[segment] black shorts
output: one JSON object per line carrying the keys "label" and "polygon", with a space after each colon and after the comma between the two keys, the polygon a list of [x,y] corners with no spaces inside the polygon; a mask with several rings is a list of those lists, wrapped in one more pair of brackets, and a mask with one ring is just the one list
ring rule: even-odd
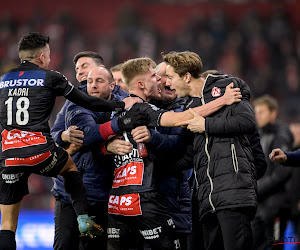
{"label": "black shorts", "polygon": [[[67,162],[68,158],[68,153],[61,147],[55,147],[53,151],[38,155],[34,155],[30,157],[26,158],[18,158],[2,160],[0,162],[0,204],[8,205],[17,203],[21,201],[23,197],[29,193],[28,188],[28,178],[32,172],[33,173],[44,176],[52,177],[56,177],[61,171]],[[29,165],[23,164],[27,159],[29,162],[29,158],[33,165]]]}
{"label": "black shorts", "polygon": [[107,231],[108,235],[108,250],[130,249],[135,248],[139,245],[138,239],[142,239],[142,243],[145,240],[152,250],[161,249],[167,250],[180,249],[180,245],[179,241],[176,237],[175,230],[175,225],[166,208],[162,203],[160,195],[156,192],[145,192],[140,194],[139,192],[142,215],[129,216],[110,214],[108,216],[108,227]]}

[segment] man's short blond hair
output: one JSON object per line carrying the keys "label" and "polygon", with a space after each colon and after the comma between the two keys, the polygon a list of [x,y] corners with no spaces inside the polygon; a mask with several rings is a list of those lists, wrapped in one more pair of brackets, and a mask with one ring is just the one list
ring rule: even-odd
{"label": "man's short blond hair", "polygon": [[187,51],[181,52],[177,52],[173,51],[169,53],[164,55],[162,55],[164,59],[162,60],[173,67],[175,72],[181,77],[185,75],[188,71],[195,79],[199,78],[202,71],[202,67],[203,67],[202,61],[199,55],[193,52]]}
{"label": "man's short blond hair", "polygon": [[131,59],[123,63],[121,70],[122,77],[124,82],[127,86],[129,86],[131,82],[136,76],[141,75],[142,75],[148,72],[150,67],[154,68],[156,67],[156,63],[150,58],[146,57],[141,57],[143,58],[139,58]]}

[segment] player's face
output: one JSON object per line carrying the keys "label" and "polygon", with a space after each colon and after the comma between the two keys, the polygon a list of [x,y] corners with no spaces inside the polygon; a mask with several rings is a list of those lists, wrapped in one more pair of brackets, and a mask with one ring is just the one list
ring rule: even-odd
{"label": "player's face", "polygon": [[144,81],[145,87],[144,92],[147,98],[147,102],[148,101],[151,99],[157,99],[161,97],[160,93],[161,91],[159,87],[161,82],[161,78],[160,76],[156,74],[155,70],[151,67],[150,66],[149,70],[145,76],[145,80]]}
{"label": "player's face", "polygon": [[261,128],[265,126],[270,123],[272,123],[276,118],[276,112],[274,111],[270,111],[267,105],[263,104],[258,104],[260,105],[256,105],[254,109],[255,113],[255,115],[258,127]]}
{"label": "player's face", "polygon": [[88,57],[82,57],[78,59],[75,66],[76,75],[76,79],[80,82],[87,80],[88,73],[94,68],[98,66],[92,58]]}
{"label": "player's face", "polygon": [[174,71],[174,67],[168,65],[166,69],[166,73],[167,77],[166,86],[167,86],[172,90],[176,90],[176,95],[177,93],[178,97],[184,97],[189,95],[190,91],[189,87],[183,79],[183,77],[181,77]]}
{"label": "player's face", "polygon": [[121,71],[116,71],[112,72],[114,79],[116,83],[116,85],[119,85],[121,90],[126,91],[128,92],[128,88],[126,84],[123,81],[121,75]]}
{"label": "player's face", "polygon": [[87,82],[87,91],[89,95],[102,98],[108,100],[110,100],[112,91],[114,86],[114,82],[110,82],[110,78],[108,73],[106,69],[102,67],[97,67],[93,69],[92,69],[88,75]]}
{"label": "player's face", "polygon": [[160,99],[164,101],[171,101],[175,99],[176,97],[176,92],[174,89],[172,90],[169,85],[168,87],[166,84],[167,80],[166,70],[167,64],[165,63],[163,63],[160,68],[158,72],[157,73],[161,78],[160,91],[161,89],[161,97]]}

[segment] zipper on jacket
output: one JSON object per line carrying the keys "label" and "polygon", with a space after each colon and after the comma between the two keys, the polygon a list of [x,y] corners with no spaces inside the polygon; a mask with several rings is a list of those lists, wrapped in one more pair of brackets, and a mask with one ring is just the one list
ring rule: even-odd
{"label": "zipper on jacket", "polygon": [[199,185],[196,173],[196,170],[194,166],[193,170],[196,184],[196,190],[200,189],[199,188]]}
{"label": "zipper on jacket", "polygon": [[[205,152],[207,156],[208,160],[207,169],[207,176],[209,179],[211,188],[208,199],[209,199],[209,202],[212,208],[213,212],[217,211],[216,210],[212,202],[212,198],[211,198],[213,190],[213,181],[209,173],[210,159],[210,155],[208,151],[208,135],[206,131],[205,133]],[[204,88],[206,84],[207,79],[208,79],[209,74],[206,78],[201,91],[201,101],[203,106],[205,103],[203,92]]]}
{"label": "zipper on jacket", "polygon": [[235,146],[232,142],[231,146],[232,158],[233,163],[234,171],[237,173],[239,169],[238,168],[238,162],[236,154]]}
{"label": "zipper on jacket", "polygon": [[205,151],[208,159],[207,174],[208,177],[210,182],[211,188],[209,195],[209,202],[213,210],[214,213],[216,209],[215,208],[212,202],[212,198],[211,198],[213,190],[213,181],[209,173],[210,159],[210,155],[208,151],[208,134],[205,132],[206,141],[205,146]]}

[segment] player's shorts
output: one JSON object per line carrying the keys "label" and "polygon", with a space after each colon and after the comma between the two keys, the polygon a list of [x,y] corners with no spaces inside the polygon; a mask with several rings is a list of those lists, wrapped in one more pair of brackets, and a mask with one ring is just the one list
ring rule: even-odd
{"label": "player's shorts", "polygon": [[108,235],[108,250],[133,249],[140,245],[139,241],[146,242],[153,250],[160,249],[180,249],[180,245],[179,241],[176,237],[175,230],[175,225],[166,208],[162,202],[160,195],[156,192],[144,192],[138,194],[140,198],[141,215],[128,216],[113,214],[109,214],[108,221],[108,227],[107,231]]}
{"label": "player's shorts", "polygon": [[61,171],[67,162],[68,158],[68,153],[61,147],[55,147],[52,152],[49,151],[38,155],[34,155],[30,157],[24,158],[13,158],[5,159],[0,161],[0,204],[8,205],[17,203],[21,201],[23,197],[29,193],[28,188],[28,178],[32,172],[33,173],[44,176],[52,177],[56,177]]}

